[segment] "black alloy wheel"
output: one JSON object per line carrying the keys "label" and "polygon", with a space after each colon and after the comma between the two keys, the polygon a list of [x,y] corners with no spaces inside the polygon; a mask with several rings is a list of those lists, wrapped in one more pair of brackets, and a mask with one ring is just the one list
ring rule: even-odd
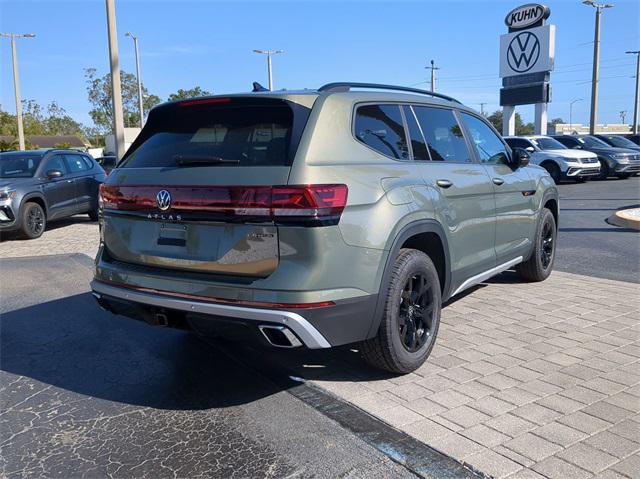
{"label": "black alloy wheel", "polygon": [[434,301],[432,289],[432,285],[423,274],[419,273],[408,278],[402,291],[398,320],[398,327],[401,340],[405,349],[410,352],[415,352],[421,349],[432,337],[432,315],[434,308]]}

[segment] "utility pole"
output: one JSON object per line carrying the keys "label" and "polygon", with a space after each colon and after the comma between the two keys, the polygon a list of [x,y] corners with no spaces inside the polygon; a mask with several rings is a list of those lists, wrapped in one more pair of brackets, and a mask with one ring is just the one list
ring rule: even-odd
{"label": "utility pole", "polygon": [[128,32],[124,35],[132,38],[134,43],[136,66],[136,72],[138,88],[139,115],[139,123],[141,129],[144,124],[143,94],[142,89],[142,85],[140,71],[139,53],[138,44],[138,37],[131,33],[132,32]]}
{"label": "utility pole", "polygon": [[268,90],[273,91],[272,67],[272,55],[279,54],[285,52],[282,50],[264,50],[254,49],[253,52],[261,54],[267,54],[268,82]]}
{"label": "utility pole", "polygon": [[435,92],[436,90],[436,80],[435,71],[440,69],[439,67],[435,67],[435,63],[433,59],[430,62],[430,66],[425,67],[426,69],[430,69],[431,71],[431,81],[430,79],[431,87],[431,91]]}
{"label": "utility pole", "polygon": [[592,0],[584,0],[583,4],[596,8],[594,39],[593,70],[592,77],[591,109],[590,118],[590,134],[595,134],[597,123],[598,91],[599,84],[599,70],[600,48],[600,28],[601,10],[604,9],[613,7],[613,4],[602,4],[596,3]]}
{"label": "utility pole", "polygon": [[619,113],[622,125],[623,124],[625,124],[626,111],[620,111]]}
{"label": "utility pole", "polygon": [[635,96],[634,111],[633,122],[633,126],[632,130],[634,134],[638,134],[639,130],[638,119],[638,114],[640,99],[640,50],[636,51],[626,51],[625,54],[632,54],[636,55],[636,73],[635,80],[636,78]]}
{"label": "utility pole", "polygon": [[12,57],[13,69],[14,89],[16,108],[17,127],[18,133],[19,150],[25,150],[25,144],[23,124],[21,99],[20,94],[20,86],[18,69],[17,52],[15,39],[16,37],[29,38],[35,37],[35,34],[24,34],[0,33],[0,37],[7,37],[11,38]]}
{"label": "utility pole", "polygon": [[580,99],[576,99],[570,102],[570,112],[569,116],[570,122],[570,128],[573,129],[572,116],[572,112],[573,104],[580,101],[584,101],[583,100],[581,97]]}
{"label": "utility pole", "polygon": [[116,21],[114,0],[106,0],[106,6],[110,64],[112,91],[113,121],[113,127],[115,139],[117,161],[121,160],[125,152],[123,110],[122,103],[120,71],[116,25]]}

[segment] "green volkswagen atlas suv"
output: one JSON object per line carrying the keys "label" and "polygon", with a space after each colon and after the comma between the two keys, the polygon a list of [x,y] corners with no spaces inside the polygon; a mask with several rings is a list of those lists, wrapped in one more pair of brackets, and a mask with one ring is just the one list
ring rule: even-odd
{"label": "green volkswagen atlas suv", "polygon": [[413,371],[427,359],[435,343],[443,301],[513,266],[526,280],[543,281],[553,269],[559,204],[556,185],[544,169],[529,165],[526,150],[512,150],[482,116],[446,95],[401,87],[356,83],[332,83],[315,90],[260,92],[199,98],[163,104],[153,109],[142,131],[100,190],[100,246],[91,290],[103,309],[153,324],[195,330],[198,334],[253,338],[275,347],[329,348],[354,342],[370,364],[397,373]]}

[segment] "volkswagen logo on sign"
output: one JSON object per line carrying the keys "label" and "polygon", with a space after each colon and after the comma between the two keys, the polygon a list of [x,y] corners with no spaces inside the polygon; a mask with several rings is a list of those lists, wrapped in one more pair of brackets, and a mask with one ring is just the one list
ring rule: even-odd
{"label": "volkswagen logo on sign", "polygon": [[529,31],[525,31],[515,36],[508,45],[507,54],[507,61],[510,68],[514,71],[520,73],[525,73],[534,67],[540,55],[540,43],[538,37]]}
{"label": "volkswagen logo on sign", "polygon": [[162,211],[165,211],[169,209],[171,205],[171,196],[168,190],[160,190],[156,196],[156,200],[158,208]]}

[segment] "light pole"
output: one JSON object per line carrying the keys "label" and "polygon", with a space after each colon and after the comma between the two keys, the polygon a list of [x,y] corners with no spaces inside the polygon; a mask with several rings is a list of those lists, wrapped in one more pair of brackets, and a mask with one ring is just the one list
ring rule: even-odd
{"label": "light pole", "polygon": [[115,9],[114,0],[106,0],[106,7],[108,35],[112,94],[113,118],[113,124],[116,152],[116,157],[118,161],[123,157],[125,152],[124,135],[123,109],[122,105],[121,84],[117,37]]}
{"label": "light pole", "polygon": [[572,117],[572,112],[573,104],[580,101],[584,101],[583,100],[581,97],[580,99],[576,99],[570,102],[570,113],[569,117],[570,121],[570,128],[573,128]]}
{"label": "light pole", "polygon": [[136,66],[136,72],[138,88],[139,112],[139,120],[140,128],[142,128],[144,124],[143,98],[140,70],[139,56],[138,41],[138,37],[131,33],[132,32],[128,32],[124,35],[132,38],[134,43]]}
{"label": "light pole", "polygon": [[34,38],[36,34],[24,34],[0,33],[0,37],[7,37],[11,38],[12,57],[13,69],[14,89],[16,108],[17,126],[18,132],[19,150],[25,150],[25,143],[23,125],[21,100],[20,95],[20,88],[17,55],[16,44],[15,40],[17,37],[28,38]]}
{"label": "light pole", "polygon": [[277,54],[284,53],[284,50],[266,50],[254,49],[253,52],[261,54],[267,54],[268,78],[268,88],[271,92],[273,90],[272,67],[272,61],[271,56]]}
{"label": "light pole", "polygon": [[598,92],[599,72],[600,40],[600,24],[601,10],[604,9],[613,7],[613,4],[608,4],[596,3],[592,0],[584,0],[583,4],[596,8],[594,40],[593,70],[592,79],[591,109],[590,120],[590,134],[594,134],[596,129],[597,115]]}
{"label": "light pole", "polygon": [[636,75],[635,100],[634,107],[633,126],[632,130],[634,134],[638,134],[639,130],[638,119],[638,114],[640,98],[640,50],[638,51],[626,51],[625,54],[632,54],[636,55]]}

